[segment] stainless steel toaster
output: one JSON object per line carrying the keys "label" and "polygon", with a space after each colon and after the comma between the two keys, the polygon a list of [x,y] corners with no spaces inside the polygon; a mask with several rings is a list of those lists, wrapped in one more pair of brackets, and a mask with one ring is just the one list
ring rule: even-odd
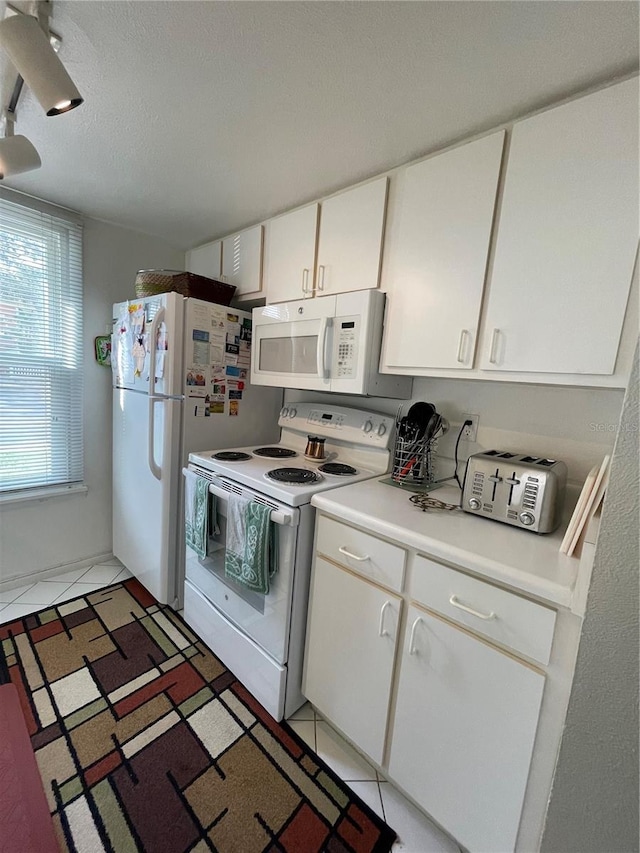
{"label": "stainless steel toaster", "polygon": [[560,525],[568,467],[563,462],[546,458],[497,450],[491,450],[469,456],[463,485],[462,510],[539,533],[549,533]]}

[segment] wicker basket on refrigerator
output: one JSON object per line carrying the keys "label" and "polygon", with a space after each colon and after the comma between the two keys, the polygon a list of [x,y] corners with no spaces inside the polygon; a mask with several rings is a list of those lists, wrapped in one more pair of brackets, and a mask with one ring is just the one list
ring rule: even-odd
{"label": "wicker basket on refrigerator", "polygon": [[169,292],[176,292],[186,297],[191,297],[227,306],[231,303],[236,287],[227,283],[185,271],[169,270],[140,270],[136,276],[135,289],[137,298],[149,297]]}

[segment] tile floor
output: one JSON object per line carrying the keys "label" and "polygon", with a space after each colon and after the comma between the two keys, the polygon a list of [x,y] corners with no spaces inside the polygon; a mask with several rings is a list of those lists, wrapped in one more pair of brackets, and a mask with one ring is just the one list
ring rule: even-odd
{"label": "tile floor", "polygon": [[430,821],[403,796],[392,784],[387,781],[355,750],[307,703],[287,720],[292,728],[318,755],[341,778],[381,817],[398,833],[398,839],[392,849],[392,853],[459,853],[458,845]]}
{"label": "tile floor", "polygon": [[[303,740],[381,817],[397,832],[399,837],[392,849],[393,853],[459,853],[458,846],[409,802],[336,732],[307,703],[287,721]],[[71,570],[62,569],[58,575],[0,593],[0,624],[36,611],[53,604],[60,604],[132,575],[116,558],[93,566]]]}
{"label": "tile floor", "polygon": [[50,605],[60,603],[92,592],[116,581],[131,577],[131,573],[117,560],[113,559],[93,566],[70,570],[61,569],[61,573],[45,580],[3,591],[0,589],[0,624],[39,610]]}

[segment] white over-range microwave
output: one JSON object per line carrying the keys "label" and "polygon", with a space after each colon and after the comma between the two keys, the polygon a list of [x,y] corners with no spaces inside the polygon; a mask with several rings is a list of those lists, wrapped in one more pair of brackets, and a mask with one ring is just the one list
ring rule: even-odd
{"label": "white over-range microwave", "polygon": [[383,326],[385,294],[376,290],[365,290],[269,305],[253,309],[253,332],[251,382],[257,385],[407,399],[411,394],[412,377],[380,374],[378,370]]}

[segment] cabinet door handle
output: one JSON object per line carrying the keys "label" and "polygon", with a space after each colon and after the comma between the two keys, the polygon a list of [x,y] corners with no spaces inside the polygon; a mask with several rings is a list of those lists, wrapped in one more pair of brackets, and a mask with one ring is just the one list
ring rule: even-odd
{"label": "cabinet door handle", "polygon": [[483,620],[491,620],[496,618],[496,613],[492,611],[488,614],[477,611],[461,603],[455,595],[452,595],[449,600],[451,605]]}
{"label": "cabinet door handle", "polygon": [[318,271],[319,275],[318,277],[317,290],[323,291],[325,282],[325,265],[318,265]]}
{"label": "cabinet door handle", "polygon": [[349,551],[343,546],[340,546],[338,549],[340,553],[347,557],[359,562],[368,560],[370,559],[369,555],[361,556],[356,555]]}
{"label": "cabinet door handle", "polygon": [[387,608],[391,605],[391,601],[387,600],[382,606],[380,613],[379,635],[380,637],[389,636],[389,632],[384,628],[384,615]]}
{"label": "cabinet door handle", "polygon": [[466,329],[462,329],[460,333],[459,344],[457,355],[457,363],[465,363],[465,346],[467,335],[469,334]]}
{"label": "cabinet door handle", "polygon": [[489,362],[492,364],[497,364],[496,351],[498,340],[500,333],[500,329],[494,327],[493,331],[491,344],[489,358]]}
{"label": "cabinet door handle", "polygon": [[309,272],[310,272],[308,268],[304,268],[302,272],[302,291],[305,295],[309,293],[308,286]]}
{"label": "cabinet door handle", "polygon": [[418,624],[423,621],[422,617],[418,617],[414,622],[412,626],[410,636],[408,654],[412,655],[416,654],[417,650],[414,643],[415,639],[415,634]]}

